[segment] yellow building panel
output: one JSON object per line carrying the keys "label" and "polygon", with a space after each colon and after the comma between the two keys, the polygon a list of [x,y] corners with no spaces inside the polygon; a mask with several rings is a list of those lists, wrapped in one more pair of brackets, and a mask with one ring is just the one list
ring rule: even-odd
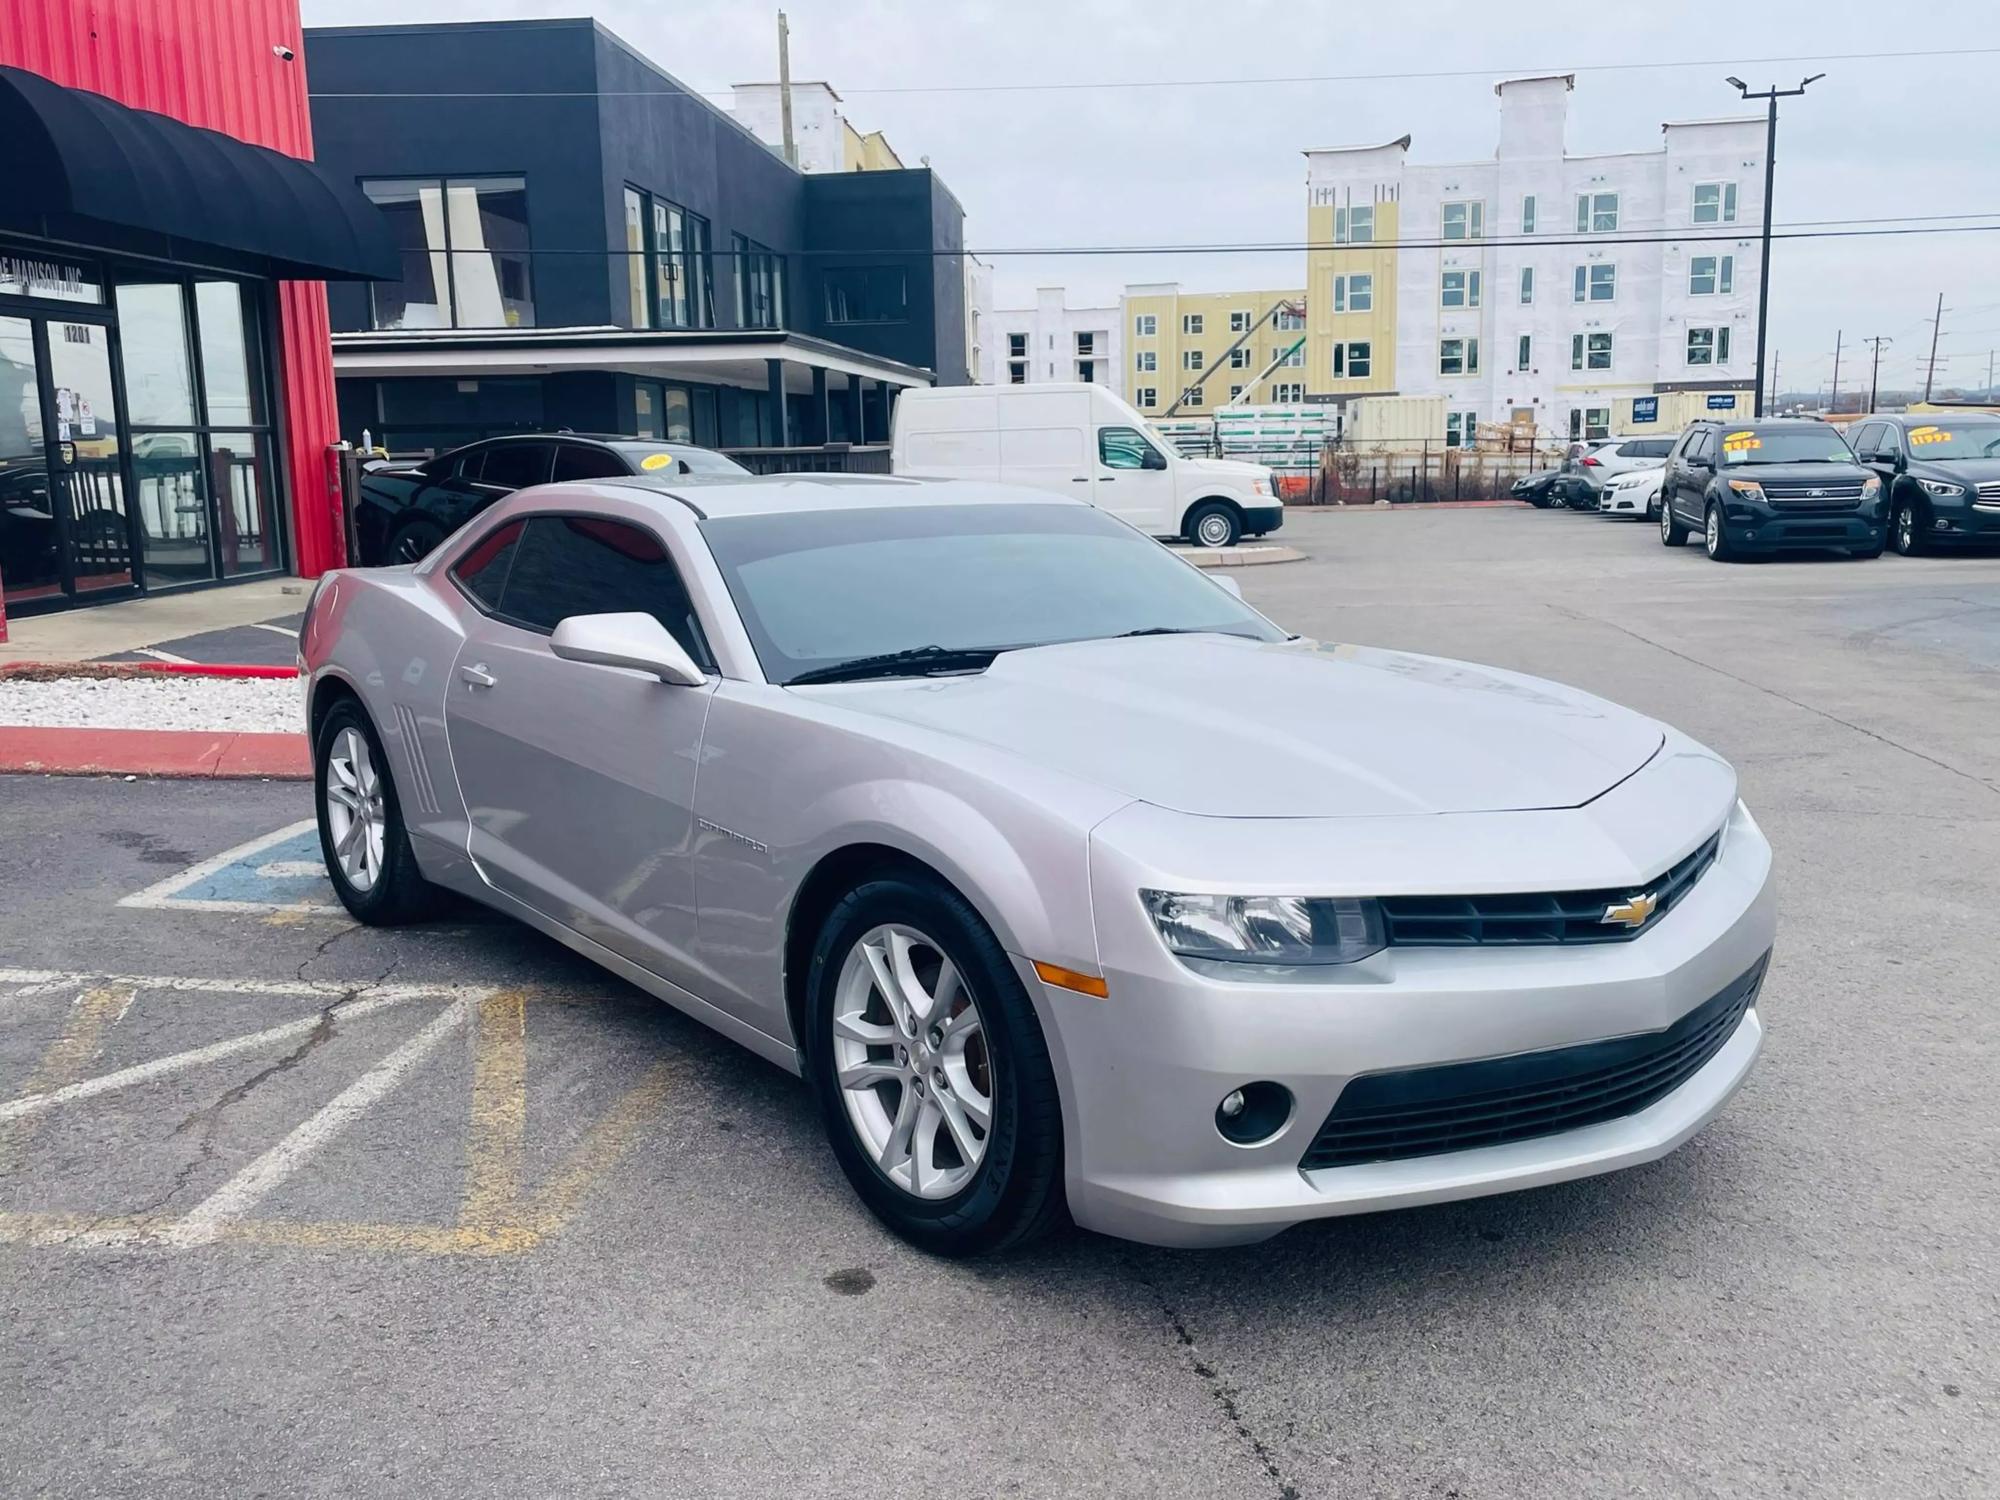
{"label": "yellow building panel", "polygon": [[[1396,389],[1397,253],[1393,246],[1398,234],[1399,204],[1390,200],[1374,204],[1373,240],[1369,244],[1312,250],[1308,254],[1308,341],[1306,372],[1308,393],[1340,396],[1388,392]],[[1308,208],[1308,242],[1316,246],[1332,246],[1334,239],[1334,207],[1325,205]],[[1356,345],[1366,345],[1368,374],[1360,379],[1348,373]],[[1353,277],[1369,277],[1367,310],[1354,310]],[[1335,376],[1335,344],[1342,345],[1341,375]]]}
{"label": "yellow building panel", "polygon": [[[1231,403],[1233,388],[1245,387],[1235,400],[1248,404],[1269,404],[1280,385],[1306,383],[1307,369],[1282,365],[1253,387],[1248,382],[1275,358],[1306,335],[1303,329],[1281,329],[1268,322],[1258,326],[1239,352],[1240,366],[1230,365],[1230,347],[1277,303],[1303,301],[1305,293],[1299,289],[1191,293],[1175,291],[1127,295],[1122,299],[1126,350],[1121,393],[1146,415],[1164,414],[1183,390],[1220,365],[1203,385],[1200,407],[1184,406],[1178,415],[1212,410]],[[1153,334],[1140,333],[1143,317],[1153,318]],[[1149,405],[1140,399],[1140,392],[1151,389],[1157,399]],[[1153,356],[1154,369],[1143,368],[1146,356]],[[1198,367],[1188,364],[1191,356],[1198,356]]]}

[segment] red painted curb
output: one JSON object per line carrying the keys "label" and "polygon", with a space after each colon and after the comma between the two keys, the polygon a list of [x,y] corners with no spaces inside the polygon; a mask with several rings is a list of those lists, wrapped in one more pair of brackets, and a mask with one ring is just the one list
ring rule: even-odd
{"label": "red painted curb", "polygon": [[263,679],[293,679],[299,675],[296,667],[258,664],[171,663],[163,662],[43,662],[26,661],[0,665],[0,677],[27,672],[68,672],[75,675],[87,674],[138,675],[158,674]]}
{"label": "red painted curb", "polygon": [[268,779],[305,780],[313,776],[310,751],[304,734],[0,726],[0,772],[75,775],[111,774],[169,778]]}

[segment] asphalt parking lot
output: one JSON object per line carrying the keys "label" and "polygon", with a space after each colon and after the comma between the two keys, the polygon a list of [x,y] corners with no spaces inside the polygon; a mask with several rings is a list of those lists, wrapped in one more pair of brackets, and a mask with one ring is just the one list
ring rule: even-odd
{"label": "asphalt parking lot", "polygon": [[1245,1496],[1960,1495],[2000,1491],[2000,1019],[2000,557],[1713,564],[1634,523],[1509,509],[1293,516],[1283,536],[1312,560],[1238,574],[1251,602],[1307,634],[1463,656],[1564,679],[1669,720],[1729,755],[1777,853],[1783,913],[1761,1066],[1724,1116],[1672,1158],[1622,1175],[1497,1199],[1324,1223],[1242,1251],[1172,1254],[1074,1233],[999,1263],[944,1265],[905,1249],[866,1217],[823,1147],[803,1086],[527,932],[472,910],[400,935],[354,928],[313,873],[304,786],[0,779],[0,1490],[17,1495],[1100,1495]]}

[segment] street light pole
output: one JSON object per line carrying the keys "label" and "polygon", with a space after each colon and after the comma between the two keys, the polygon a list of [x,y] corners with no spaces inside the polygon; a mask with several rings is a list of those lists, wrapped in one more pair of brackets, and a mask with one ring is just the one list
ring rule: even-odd
{"label": "street light pole", "polygon": [[1803,95],[1809,85],[1826,75],[1818,74],[1805,78],[1796,88],[1780,90],[1775,85],[1765,91],[1753,92],[1739,79],[1730,76],[1725,81],[1737,88],[1744,99],[1762,98],[1767,101],[1767,131],[1757,337],[1757,361],[1754,414],[1759,417],[1764,415],[1763,383],[1768,314],[1775,152],[1779,98]]}

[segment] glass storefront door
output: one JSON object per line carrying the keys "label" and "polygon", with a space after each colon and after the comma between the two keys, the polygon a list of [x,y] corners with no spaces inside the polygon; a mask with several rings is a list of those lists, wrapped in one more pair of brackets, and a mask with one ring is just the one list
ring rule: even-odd
{"label": "glass storefront door", "polygon": [[61,562],[49,481],[47,439],[41,409],[41,379],[33,324],[26,318],[0,317],[0,584],[13,601],[50,597],[63,593]]}

